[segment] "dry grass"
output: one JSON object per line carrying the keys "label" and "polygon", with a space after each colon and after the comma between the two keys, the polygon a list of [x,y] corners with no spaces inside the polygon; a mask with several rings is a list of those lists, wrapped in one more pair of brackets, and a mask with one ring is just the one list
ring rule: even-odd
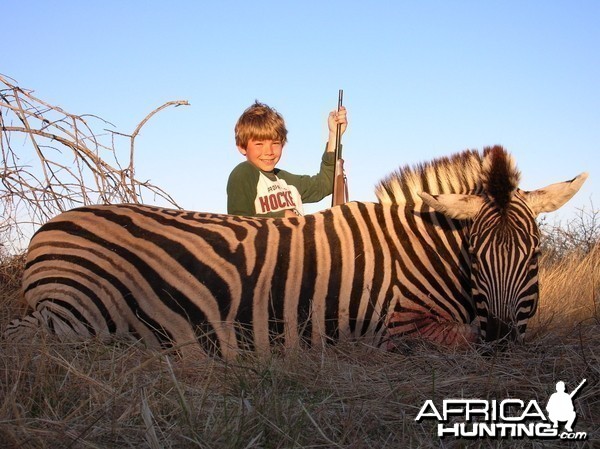
{"label": "dry grass", "polygon": [[[400,353],[384,353],[356,343],[262,359],[250,354],[230,365],[219,360],[181,360],[168,354],[158,354],[128,343],[72,345],[43,340],[14,347],[0,341],[0,448],[248,448],[341,447],[345,448],[580,447],[598,447],[600,414],[600,249],[586,256],[574,256],[552,265],[542,264],[542,300],[525,345],[511,347],[503,352],[486,352],[477,347],[465,352],[442,351],[417,342]],[[427,398],[440,402],[443,398],[534,399],[544,406],[557,380],[566,380],[569,388],[584,377],[589,381],[574,401],[579,418],[575,430],[588,432],[589,441],[569,446],[554,440],[473,441],[437,438],[435,422],[415,422],[416,414]],[[10,269],[1,270],[0,327],[19,313],[18,296],[19,261]]]}
{"label": "dry grass", "polygon": [[587,320],[598,320],[600,316],[600,244],[597,244],[589,253],[585,254],[575,251],[556,261],[551,262],[542,260],[540,276],[541,280],[540,299],[540,306],[532,327],[543,332],[545,331],[560,332],[561,330],[568,331],[576,324],[585,324]]}

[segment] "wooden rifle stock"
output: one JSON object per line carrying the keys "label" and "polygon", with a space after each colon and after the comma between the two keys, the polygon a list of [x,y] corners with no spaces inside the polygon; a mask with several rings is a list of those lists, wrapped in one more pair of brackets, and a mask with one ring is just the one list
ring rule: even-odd
{"label": "wooden rifle stock", "polygon": [[332,206],[340,205],[346,203],[348,200],[348,191],[347,180],[345,175],[343,166],[344,162],[341,158],[336,161],[335,167],[333,195],[332,202]]}
{"label": "wooden rifle stock", "polygon": [[[335,164],[333,186],[332,207],[346,203],[348,200],[348,190],[347,179],[344,170],[344,161],[342,157],[341,132],[341,125],[338,123],[336,132],[335,153]],[[343,90],[339,89],[338,108],[338,112],[341,108],[343,99]]]}

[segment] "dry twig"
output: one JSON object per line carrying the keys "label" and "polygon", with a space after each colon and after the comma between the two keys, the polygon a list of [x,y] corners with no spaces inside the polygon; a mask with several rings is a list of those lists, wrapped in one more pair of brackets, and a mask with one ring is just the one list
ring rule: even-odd
{"label": "dry twig", "polygon": [[[33,91],[23,89],[13,80],[0,75],[0,213],[0,234],[4,241],[20,240],[27,231],[23,229],[35,227],[61,212],[80,205],[120,203],[143,203],[143,194],[148,193],[174,207],[179,207],[174,199],[162,189],[148,182],[136,179],[133,161],[135,140],[141,129],[154,114],[169,106],[189,105],[187,101],[171,101],[154,110],[143,119],[131,135],[105,129],[111,123],[96,116],[71,114],[34,96]],[[129,161],[125,164],[120,164],[115,142],[115,135],[129,137]]]}

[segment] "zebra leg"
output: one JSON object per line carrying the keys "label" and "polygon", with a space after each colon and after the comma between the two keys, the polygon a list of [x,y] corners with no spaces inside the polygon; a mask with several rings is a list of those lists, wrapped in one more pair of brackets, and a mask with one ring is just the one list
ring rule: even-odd
{"label": "zebra leg", "polygon": [[394,340],[404,337],[419,337],[444,347],[459,348],[466,347],[475,342],[479,341],[479,329],[477,325],[472,323],[469,324],[446,318],[430,313],[424,313],[420,311],[405,310],[392,312],[387,322],[388,336],[386,350],[393,350],[395,347]]}
{"label": "zebra leg", "polygon": [[58,314],[53,313],[46,308],[42,308],[39,310],[34,311],[22,318],[12,320],[7,327],[4,333],[4,338],[13,342],[25,342],[32,341],[40,331],[57,337],[62,341],[77,341],[89,338],[94,334],[89,329],[80,322],[72,319],[70,320]]}
{"label": "zebra leg", "polygon": [[15,319],[10,322],[4,332],[3,337],[8,341],[16,343],[30,341],[39,330],[40,328],[40,321],[38,317],[39,313],[38,312],[34,312],[27,315],[21,319]]}

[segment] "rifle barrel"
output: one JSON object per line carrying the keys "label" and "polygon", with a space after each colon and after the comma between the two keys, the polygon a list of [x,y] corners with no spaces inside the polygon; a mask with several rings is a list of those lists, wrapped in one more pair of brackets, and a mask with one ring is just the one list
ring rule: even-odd
{"label": "rifle barrel", "polygon": [[586,381],[588,379],[583,379],[581,383],[569,394],[569,395],[572,399],[575,395],[583,385]]}
{"label": "rifle barrel", "polygon": [[[336,130],[335,153],[335,162],[332,201],[332,207],[338,205],[345,203],[347,200],[347,186],[343,166],[341,139],[341,124],[337,124]],[[343,90],[339,89],[338,106],[338,113],[342,107],[343,99]]]}
{"label": "rifle barrel", "polygon": [[[342,158],[341,139],[341,124],[337,124],[336,133],[336,137],[335,156],[336,160],[340,159]],[[343,100],[343,91],[341,88],[339,91],[338,104],[337,112],[338,111],[339,112],[342,106]]]}

